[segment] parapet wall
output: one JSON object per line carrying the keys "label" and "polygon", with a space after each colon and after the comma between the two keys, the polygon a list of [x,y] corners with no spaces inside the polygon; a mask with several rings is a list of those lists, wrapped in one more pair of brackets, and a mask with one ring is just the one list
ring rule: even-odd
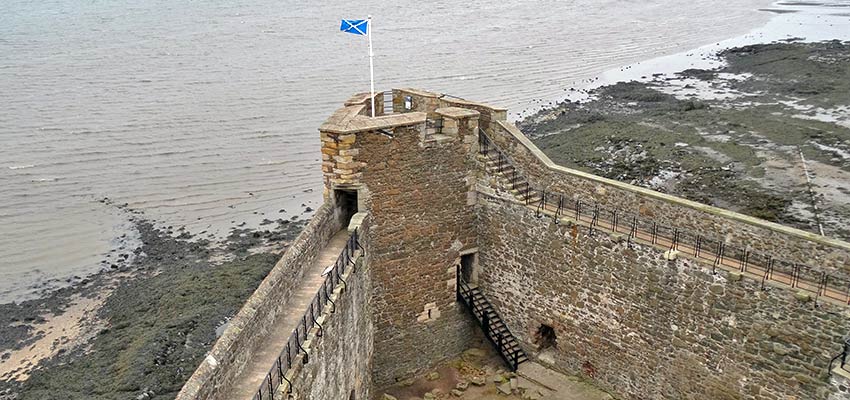
{"label": "parapet wall", "polygon": [[793,268],[794,263],[809,266],[806,270],[811,280],[818,280],[822,271],[842,281],[841,290],[850,288],[850,244],[815,234],[769,222],[730,211],[702,204],[556,165],[535,146],[512,124],[500,120],[487,135],[509,156],[513,165],[521,171],[534,187],[565,195],[571,200],[580,200],[588,207],[598,205],[608,211],[617,210],[620,214],[620,220],[624,223],[630,223],[632,216],[643,222],[655,222],[671,236],[674,229],[678,229],[683,242],[694,243],[699,235],[708,242],[723,242],[728,249],[727,256],[741,258],[741,251],[752,251],[764,258],[771,257],[787,269]]}
{"label": "parapet wall", "polygon": [[331,204],[326,203],[318,209],[312,219],[229,324],[208,355],[187,382],[177,396],[177,400],[204,399],[221,399],[233,384],[234,380],[251,361],[259,343],[269,335],[269,330],[284,313],[283,308],[302,278],[306,268],[310,266],[331,237],[342,228],[341,218]]}
{"label": "parapet wall", "polygon": [[[372,252],[367,241],[361,241],[364,252],[358,256],[353,267],[347,269],[341,277],[342,282],[335,290],[328,305],[317,319],[322,328],[314,327],[303,344],[306,353],[299,351],[294,359],[292,369],[285,374],[291,385],[285,383],[279,387],[273,399],[302,400],[352,399],[369,400],[372,395],[372,360],[374,337],[374,327],[372,323],[372,289],[368,256]],[[368,235],[368,219],[360,226],[360,233]]]}
{"label": "parapet wall", "polygon": [[[666,260],[661,252],[651,246],[632,244],[597,230],[594,234],[585,226],[567,223],[554,224],[550,218],[538,218],[525,206],[496,197],[480,196],[478,210],[482,269],[479,284],[533,359],[568,374],[582,376],[619,397],[630,399],[825,399],[832,393],[834,399],[847,399],[826,377],[830,359],[841,350],[842,338],[849,330],[847,306],[821,302],[816,308],[811,301],[798,300],[790,290],[772,287],[762,290],[758,282],[722,272],[716,274],[690,259]],[[542,348],[539,328],[544,325],[553,328],[557,338],[553,347]]]}

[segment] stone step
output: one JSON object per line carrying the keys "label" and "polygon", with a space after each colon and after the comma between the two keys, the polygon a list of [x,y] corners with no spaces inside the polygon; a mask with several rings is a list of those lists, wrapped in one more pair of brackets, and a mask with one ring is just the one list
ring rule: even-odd
{"label": "stone step", "polygon": [[549,369],[535,362],[525,362],[519,366],[517,373],[518,375],[551,391],[552,392],[543,397],[544,400],[613,400],[614,398],[609,394],[581,381],[575,377],[570,377]]}

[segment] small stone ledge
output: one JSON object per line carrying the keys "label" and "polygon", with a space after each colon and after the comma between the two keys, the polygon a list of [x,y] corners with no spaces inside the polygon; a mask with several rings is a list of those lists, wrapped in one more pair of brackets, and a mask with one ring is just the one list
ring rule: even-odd
{"label": "small stone ledge", "polygon": [[349,233],[353,233],[357,229],[361,227],[363,222],[368,215],[368,212],[358,212],[352,216],[347,229]]}
{"label": "small stone ledge", "polygon": [[848,380],[848,383],[850,383],[850,371],[844,369],[839,366],[833,369],[832,372],[833,375],[841,377],[844,379]]}
{"label": "small stone ledge", "polygon": [[422,112],[415,112],[387,115],[375,117],[370,117],[358,114],[362,109],[363,105],[349,106],[336,111],[326,122],[322,124],[319,130],[326,133],[341,134],[359,133],[384,129],[390,129],[398,127],[416,125],[425,123],[427,114]]}
{"label": "small stone ledge", "polygon": [[434,111],[441,116],[455,119],[472,118],[476,118],[480,116],[480,112],[473,110],[464,108],[456,107],[441,107],[443,108],[438,108]]}

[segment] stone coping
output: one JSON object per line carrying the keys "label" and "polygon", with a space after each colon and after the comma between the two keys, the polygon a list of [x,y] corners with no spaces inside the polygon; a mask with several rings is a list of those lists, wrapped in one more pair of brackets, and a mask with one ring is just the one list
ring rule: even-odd
{"label": "stone coping", "polygon": [[571,175],[584,179],[615,187],[624,190],[634,192],[647,197],[659,200],[745,223],[751,225],[775,231],[814,242],[850,251],[850,243],[843,241],[760,219],[732,211],[670,195],[622,182],[602,177],[556,164],[535,145],[513,124],[503,121],[496,122],[509,133],[532,154],[549,169],[559,173]]}
{"label": "stone coping", "polygon": [[436,98],[451,102],[456,104],[474,106],[478,106],[494,110],[495,111],[507,111],[507,108],[497,107],[484,103],[471,101],[457,97],[412,88],[401,88],[400,91],[410,93],[418,96]]}
{"label": "stone coping", "polygon": [[357,104],[344,107],[334,112],[319,129],[322,132],[337,134],[350,134],[377,130],[382,129],[389,129],[401,126],[407,126],[421,124],[425,123],[427,115],[422,112],[414,112],[373,117],[366,116],[361,114],[365,107],[363,104]]}
{"label": "stone coping", "polygon": [[458,119],[476,117],[480,116],[480,112],[473,110],[465,108],[455,107],[442,107],[435,110],[436,113],[448,118]]}
{"label": "stone coping", "polygon": [[844,369],[839,366],[840,367],[835,367],[832,371],[832,375],[837,375],[849,380],[850,380],[850,371]]}
{"label": "stone coping", "polygon": [[221,387],[225,372],[223,368],[237,368],[229,363],[222,365],[222,363],[230,359],[237,352],[254,350],[249,342],[255,331],[251,327],[258,319],[262,318],[261,309],[272,296],[272,292],[276,283],[287,278],[283,276],[287,271],[283,270],[289,261],[303,255],[305,244],[311,241],[317,240],[316,236],[331,216],[333,212],[329,203],[324,203],[318,209],[312,218],[292,242],[263,280],[230,321],[223,333],[216,341],[204,359],[185,383],[176,397],[177,400],[200,399],[202,394],[210,390],[216,390]]}

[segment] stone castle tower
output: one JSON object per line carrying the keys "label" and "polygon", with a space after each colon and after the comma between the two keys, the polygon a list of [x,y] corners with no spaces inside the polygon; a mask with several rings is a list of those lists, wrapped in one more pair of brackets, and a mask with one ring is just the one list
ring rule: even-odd
{"label": "stone castle tower", "polygon": [[[555,165],[506,118],[506,110],[453,97],[411,89],[399,89],[375,95],[376,117],[371,117],[369,94],[353,96],[320,127],[325,204],[236,317],[177,399],[232,399],[238,386],[255,399],[369,399],[387,386],[423,372],[460,353],[478,338],[487,337],[511,369],[529,360],[567,374],[579,376],[623,399],[850,399],[850,341],[844,341],[850,325],[850,244]],[[290,310],[305,281],[322,283],[306,312]],[[330,251],[336,259],[331,269],[321,262]],[[281,331],[292,332],[288,339],[273,340]]]}

